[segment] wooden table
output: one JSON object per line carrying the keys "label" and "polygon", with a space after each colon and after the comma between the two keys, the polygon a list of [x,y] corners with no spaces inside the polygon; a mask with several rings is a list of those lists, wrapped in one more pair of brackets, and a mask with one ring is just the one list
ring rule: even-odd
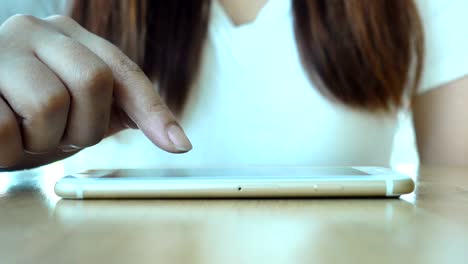
{"label": "wooden table", "polygon": [[401,199],[294,199],[262,200],[164,200],[102,201],[61,201],[53,193],[54,181],[60,176],[58,172],[48,171],[30,171],[0,174],[0,263],[172,263],[256,263],[468,263],[468,169],[454,169],[426,168],[419,171],[416,192]]}

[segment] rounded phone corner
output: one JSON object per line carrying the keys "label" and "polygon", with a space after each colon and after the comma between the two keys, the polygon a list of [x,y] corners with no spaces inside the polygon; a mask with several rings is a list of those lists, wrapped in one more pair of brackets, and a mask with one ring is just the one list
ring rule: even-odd
{"label": "rounded phone corner", "polygon": [[415,184],[413,180],[412,179],[408,177],[409,178],[401,179],[394,179],[393,182],[393,191],[391,196],[398,196],[412,193],[413,192],[415,188]]}
{"label": "rounded phone corner", "polygon": [[54,189],[55,194],[60,197],[66,199],[76,199],[78,198],[76,194],[75,186],[74,185],[61,180],[62,181],[59,181],[55,184]]}

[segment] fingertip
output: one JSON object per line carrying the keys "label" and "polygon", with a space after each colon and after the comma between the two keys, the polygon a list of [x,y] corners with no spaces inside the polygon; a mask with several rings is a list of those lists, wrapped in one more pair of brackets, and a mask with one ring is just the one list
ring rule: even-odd
{"label": "fingertip", "polygon": [[168,126],[167,131],[169,141],[171,142],[173,146],[177,153],[184,153],[190,151],[193,147],[190,141],[183,130],[178,124],[174,123]]}
{"label": "fingertip", "polygon": [[184,153],[189,151],[192,149],[192,145],[190,141],[181,127],[174,119],[166,119],[156,115],[151,119],[147,119],[147,122],[139,124],[139,128],[143,133],[150,141],[161,149],[170,153]]}

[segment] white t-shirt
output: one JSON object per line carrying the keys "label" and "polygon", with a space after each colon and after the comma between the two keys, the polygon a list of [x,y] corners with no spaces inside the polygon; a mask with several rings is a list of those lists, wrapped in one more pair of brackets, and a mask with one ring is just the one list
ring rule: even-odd
{"label": "white t-shirt", "polygon": [[[254,22],[235,27],[219,3],[215,0],[212,6],[208,38],[205,46],[199,79],[191,93],[181,122],[194,147],[188,154],[178,155],[166,153],[156,147],[137,130],[127,130],[92,147],[84,150],[66,161],[67,170],[72,171],[94,168],[119,168],[174,166],[228,166],[251,165],[389,165],[394,147],[395,134],[402,125],[399,116],[386,116],[354,110],[332,103],[323,97],[309,81],[301,64],[294,36],[291,0],[269,0]],[[463,0],[418,0],[425,27],[427,42],[427,59],[420,92],[426,91],[441,84],[458,78],[468,73],[468,33],[464,28],[468,23],[468,2]],[[47,15],[66,12],[63,3],[56,13],[38,12],[33,14]],[[414,141],[407,140],[411,146],[404,146],[405,151],[414,151]]]}

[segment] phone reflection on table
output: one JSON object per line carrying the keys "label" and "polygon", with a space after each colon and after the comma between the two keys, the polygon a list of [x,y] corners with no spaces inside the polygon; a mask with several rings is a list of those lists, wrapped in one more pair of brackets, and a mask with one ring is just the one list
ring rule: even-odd
{"label": "phone reflection on table", "polygon": [[133,221],[138,222],[145,222],[181,220],[203,222],[210,222],[216,220],[238,218],[238,220],[248,220],[249,216],[257,220],[263,218],[270,220],[288,220],[296,219],[313,220],[313,222],[319,222],[330,218],[335,219],[344,218],[351,220],[355,218],[361,219],[364,214],[368,220],[390,222],[396,217],[400,219],[413,209],[413,205],[400,199],[172,199],[152,200],[148,199],[120,200],[63,200],[58,201],[55,208],[55,217],[61,224],[68,225],[91,223],[98,224],[102,222],[107,224],[112,223],[122,223],[129,224]]}
{"label": "phone reflection on table", "polygon": [[[398,199],[310,199],[214,200],[172,200],[60,200],[55,209],[55,218],[62,228],[84,235],[92,233],[110,233],[114,236],[125,238],[125,243],[151,248],[151,253],[146,253],[161,259],[171,259],[172,263],[181,263],[190,258],[190,263],[219,263],[228,258],[235,259],[237,263],[246,261],[250,263],[254,260],[262,261],[259,256],[279,252],[290,261],[296,263],[305,263],[323,253],[320,248],[333,247],[337,240],[347,241],[357,239],[371,240],[377,237],[392,237],[395,230],[409,228],[404,226],[415,213],[412,204]],[[355,238],[356,229],[361,229],[365,237]],[[174,251],[185,256],[177,260],[173,258]]]}

